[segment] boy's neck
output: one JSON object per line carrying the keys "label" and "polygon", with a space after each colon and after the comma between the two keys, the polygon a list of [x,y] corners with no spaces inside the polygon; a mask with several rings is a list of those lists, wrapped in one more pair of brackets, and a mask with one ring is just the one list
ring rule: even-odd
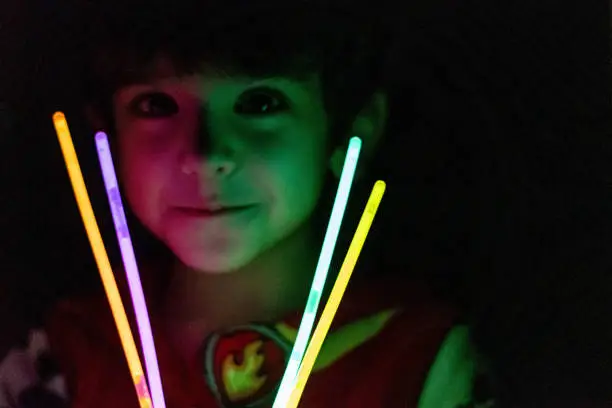
{"label": "boy's neck", "polygon": [[320,247],[307,222],[301,229],[278,245],[268,251],[246,267],[228,274],[216,275],[199,272],[189,268],[182,264],[177,264],[167,294],[165,304],[165,315],[176,325],[194,324],[198,326],[205,326],[205,330],[210,332],[226,327],[257,321],[264,322],[282,319],[288,314],[304,307],[313,278]]}

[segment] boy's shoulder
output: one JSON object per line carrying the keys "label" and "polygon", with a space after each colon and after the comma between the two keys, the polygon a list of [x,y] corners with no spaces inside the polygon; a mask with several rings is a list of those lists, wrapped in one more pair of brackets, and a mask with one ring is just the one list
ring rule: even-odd
{"label": "boy's shoulder", "polygon": [[455,321],[456,315],[455,309],[448,303],[436,296],[425,283],[418,281],[408,281],[396,278],[388,278],[376,281],[360,280],[351,283],[339,310],[339,320],[352,319],[385,310],[393,310],[396,318],[404,322],[411,320],[415,325],[428,325],[428,322],[436,321],[445,325]]}
{"label": "boy's shoulder", "polygon": [[314,369],[315,376],[312,381],[313,394],[305,398],[313,407],[318,403],[335,392],[325,384],[331,379],[344,378],[352,392],[346,396],[348,406],[415,406],[428,372],[445,338],[454,327],[455,315],[453,309],[437,299],[421,284],[414,282],[409,283],[391,279],[376,282],[356,281],[351,283],[319,353]]}
{"label": "boy's shoulder", "polygon": [[[104,296],[86,296],[66,299],[57,302],[48,314],[45,320],[45,329],[48,335],[51,348],[57,359],[63,363],[77,361],[82,358],[88,359],[87,353],[93,352],[101,345],[114,344],[119,342],[115,329],[112,314]],[[68,371],[73,368],[64,366],[62,371]]]}
{"label": "boy's shoulder", "polygon": [[[49,335],[51,345],[55,352],[63,353],[62,351],[73,353],[79,350],[84,350],[91,346],[103,344],[120,345],[120,340],[116,328],[108,298],[102,290],[96,292],[73,296],[58,301],[47,314],[45,321],[45,327]],[[130,300],[129,289],[123,269],[114,267],[114,277],[121,300],[133,332],[137,329],[132,318],[132,305]],[[146,276],[156,271],[154,264],[147,263],[140,268],[144,276],[142,283],[145,288],[149,285]]]}
{"label": "boy's shoulder", "polygon": [[[74,296],[59,300],[53,307],[47,315],[46,324],[49,330],[65,330],[69,327],[80,330],[85,335],[89,334],[96,338],[100,337],[100,332],[111,333],[114,340],[115,327],[112,313],[107,296],[103,290],[97,292]],[[161,275],[161,270],[167,266],[165,262],[152,260],[139,266],[141,278],[141,283],[149,308],[154,305],[159,284],[153,277]],[[129,286],[124,269],[120,267],[113,267],[115,283],[130,324],[135,324],[132,318],[133,311]],[[132,330],[137,329],[133,325]]]}

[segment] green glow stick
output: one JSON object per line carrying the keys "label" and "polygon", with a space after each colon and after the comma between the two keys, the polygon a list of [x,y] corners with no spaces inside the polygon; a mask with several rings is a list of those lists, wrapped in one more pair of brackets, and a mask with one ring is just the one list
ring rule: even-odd
{"label": "green glow stick", "polygon": [[352,185],[362,144],[361,139],[353,136],[350,140],[337,192],[333,206],[329,224],[326,232],[307,303],[288,364],[280,384],[273,408],[284,408],[287,404],[296,381],[298,371],[305,353],[316,317],[318,307],[322,294],[336,244]]}

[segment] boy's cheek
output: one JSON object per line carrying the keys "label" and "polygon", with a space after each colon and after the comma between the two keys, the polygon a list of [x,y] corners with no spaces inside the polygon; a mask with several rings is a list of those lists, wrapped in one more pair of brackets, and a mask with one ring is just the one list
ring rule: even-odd
{"label": "boy's cheek", "polygon": [[121,174],[122,184],[126,197],[131,208],[139,218],[150,218],[154,216],[156,212],[159,212],[163,203],[161,202],[163,187],[169,177],[161,162],[159,166],[151,166],[149,162],[144,162],[137,157],[133,157],[132,160],[126,160],[121,167]]}
{"label": "boy's cheek", "polygon": [[165,126],[162,124],[146,124],[148,125],[131,126],[124,128],[118,133],[119,137],[120,149],[124,155],[129,157],[136,156],[151,156],[151,159],[157,159],[161,156],[171,154],[177,151],[181,143],[185,143],[187,139],[183,133],[171,126]]}
{"label": "boy's cheek", "polygon": [[278,168],[283,176],[282,180],[278,180],[277,187],[277,192],[283,196],[282,200],[286,212],[299,216],[303,216],[313,211],[318,201],[322,191],[325,180],[325,173],[321,171],[316,167],[310,166],[297,167],[287,164]]}

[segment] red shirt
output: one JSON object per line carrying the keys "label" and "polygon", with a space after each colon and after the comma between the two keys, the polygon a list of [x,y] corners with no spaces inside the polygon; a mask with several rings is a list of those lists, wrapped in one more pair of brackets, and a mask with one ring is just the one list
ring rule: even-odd
{"label": "red shirt", "polygon": [[[396,408],[416,407],[428,370],[453,322],[453,313],[447,308],[440,305],[415,286],[410,289],[391,285],[351,285],[341,304],[301,399],[300,407],[332,408]],[[208,336],[199,358],[188,364],[177,355],[153,318],[152,322],[167,408],[270,407],[284,369],[301,316],[297,313],[276,324],[251,324]],[[48,330],[51,344],[66,377],[74,408],[137,408],[138,404],[127,365],[106,298],[65,302],[59,306],[50,322]],[[123,302],[128,309],[130,301]]]}

